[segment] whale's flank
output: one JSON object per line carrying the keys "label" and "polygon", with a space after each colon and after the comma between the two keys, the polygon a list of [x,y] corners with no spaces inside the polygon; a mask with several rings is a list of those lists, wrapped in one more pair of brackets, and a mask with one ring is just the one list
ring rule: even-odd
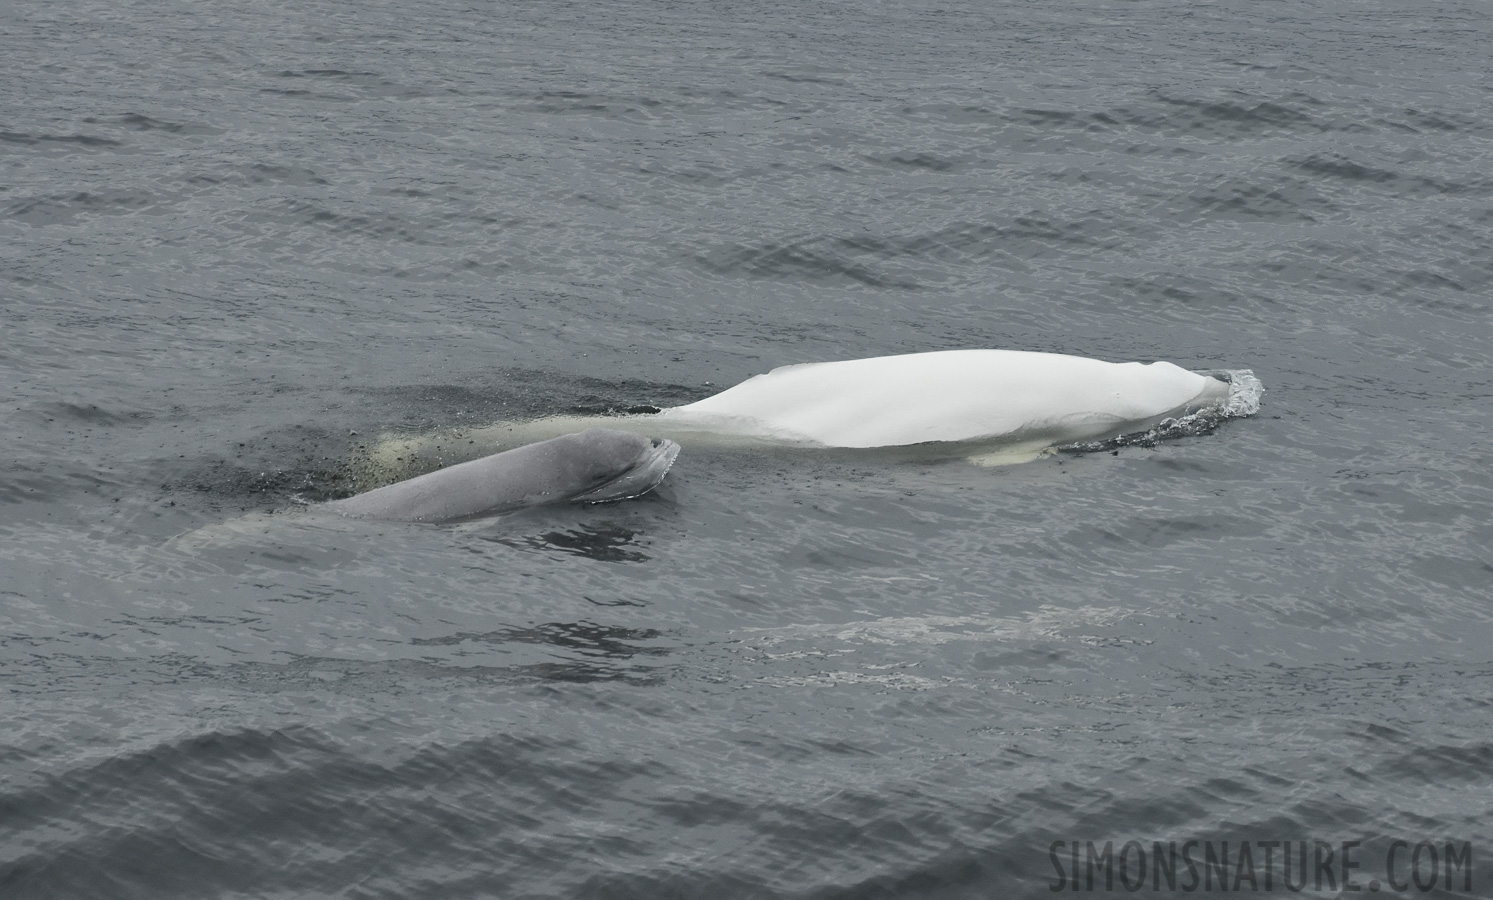
{"label": "whale's flank", "polygon": [[449,522],[539,505],[571,501],[604,502],[638,497],[655,487],[663,478],[680,450],[676,443],[608,429],[591,428],[466,462],[327,504],[326,508],[351,517],[426,522]]}

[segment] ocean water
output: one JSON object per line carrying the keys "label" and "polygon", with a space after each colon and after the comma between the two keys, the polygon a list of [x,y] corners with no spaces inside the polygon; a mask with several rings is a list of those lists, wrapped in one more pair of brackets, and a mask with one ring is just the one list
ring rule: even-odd
{"label": "ocean water", "polygon": [[[1008,898],[1071,892],[1069,846],[1204,842],[1359,842],[1357,886],[1380,878],[1395,843],[1470,846],[1472,861],[1415,896],[1489,896],[1493,839],[1493,315],[1493,20],[1485,3],[963,2],[318,2],[259,4],[62,0],[0,7],[0,13],[0,898]],[[262,514],[349,490],[351,461],[374,441],[524,418],[687,403],[777,365],[962,347],[997,347],[1254,371],[1266,388],[1261,412],[1200,435],[997,468],[852,454],[687,448],[661,491],[618,506],[546,508],[462,528],[299,520]],[[205,545],[172,538],[248,514],[263,525]],[[1307,894],[1354,894],[1340,878]]]}

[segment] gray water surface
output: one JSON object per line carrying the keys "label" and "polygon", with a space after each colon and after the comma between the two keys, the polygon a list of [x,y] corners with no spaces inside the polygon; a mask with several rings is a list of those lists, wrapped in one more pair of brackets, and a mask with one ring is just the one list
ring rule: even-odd
{"label": "gray water surface", "polygon": [[[1361,884],[1376,876],[1390,841],[1472,841],[1480,892],[1493,835],[1493,590],[1493,105],[1493,19],[1484,3],[875,3],[54,2],[0,8],[0,738],[0,896],[9,898],[1047,897],[1052,841],[1363,841]],[[687,448],[662,491],[625,505],[541,509],[462,529],[262,515],[350,489],[347,461],[376,439],[541,415],[687,403],[777,365],[962,347],[999,347],[1256,372],[1266,387],[1264,410],[1205,435],[987,470],[955,461],[884,464],[873,456]],[[172,538],[247,515],[261,525],[198,544]]]}

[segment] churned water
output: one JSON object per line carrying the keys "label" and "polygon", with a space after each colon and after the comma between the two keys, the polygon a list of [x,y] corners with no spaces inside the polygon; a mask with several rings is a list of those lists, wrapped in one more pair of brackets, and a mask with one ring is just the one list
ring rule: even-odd
{"label": "churned water", "polygon": [[[1493,365],[1493,17],[1486,3],[883,2],[166,2],[59,0],[0,8],[0,898],[1038,897],[1079,887],[1070,849],[1190,841],[1231,853],[1228,888],[1245,890],[1239,845],[1360,847],[1317,896],[1362,886],[1487,896],[1493,843]],[[462,528],[276,519],[224,541],[184,545],[177,534],[347,491],[350,461],[375,441],[521,418],[686,403],[777,365],[960,347],[1000,347],[1254,372],[1266,388],[1261,412],[1202,434],[997,468],[850,455],[686,449],[661,492],[619,506],[545,509]],[[1383,871],[1398,842],[1431,847],[1416,875]]]}

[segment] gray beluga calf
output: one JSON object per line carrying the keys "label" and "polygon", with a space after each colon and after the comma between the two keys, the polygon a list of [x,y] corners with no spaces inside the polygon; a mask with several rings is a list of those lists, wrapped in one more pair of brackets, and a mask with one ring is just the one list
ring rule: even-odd
{"label": "gray beluga calf", "polygon": [[668,472],[680,449],[677,443],[609,429],[591,428],[465,462],[344,499],[325,503],[321,507],[349,517],[420,522],[451,522],[552,503],[617,501],[640,496],[655,488]]}
{"label": "gray beluga calf", "polygon": [[255,543],[281,548],[296,540],[297,529],[314,529],[313,541],[323,540],[329,529],[357,529],[356,519],[425,523],[456,523],[517,511],[525,508],[570,502],[601,503],[640,497],[659,486],[681,449],[678,444],[633,433],[599,428],[578,431],[457,464],[344,499],[270,512],[250,513],[228,521],[210,524],[171,538],[167,546],[195,557],[227,547],[236,555]]}

